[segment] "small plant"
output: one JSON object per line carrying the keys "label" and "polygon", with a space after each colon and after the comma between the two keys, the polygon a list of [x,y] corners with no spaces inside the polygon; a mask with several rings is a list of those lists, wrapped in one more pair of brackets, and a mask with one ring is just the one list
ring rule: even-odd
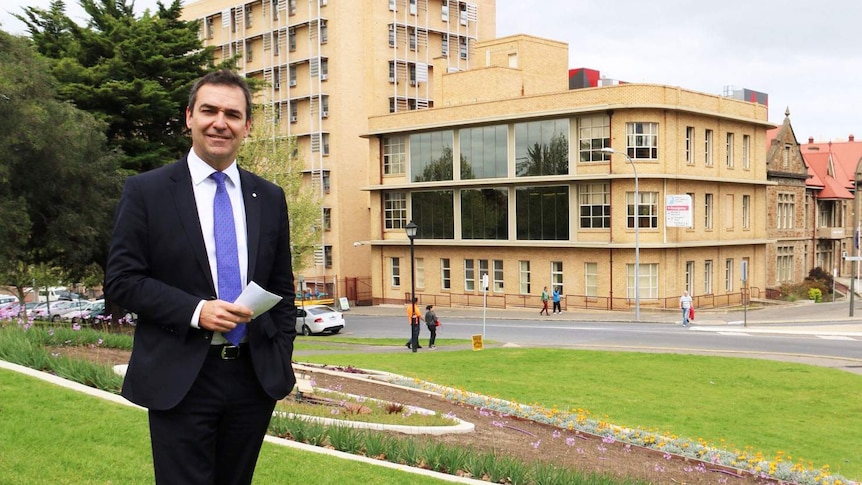
{"label": "small plant", "polygon": [[818,303],[821,302],[822,298],[822,291],[818,288],[810,288],[808,291],[808,298],[809,300],[813,300]]}
{"label": "small plant", "polygon": [[353,454],[359,454],[363,449],[363,434],[352,428],[344,426],[333,426],[328,429],[328,436],[330,445],[336,450]]}
{"label": "small plant", "polygon": [[384,405],[385,411],[389,414],[402,414],[404,411],[404,405],[400,403],[389,402]]}

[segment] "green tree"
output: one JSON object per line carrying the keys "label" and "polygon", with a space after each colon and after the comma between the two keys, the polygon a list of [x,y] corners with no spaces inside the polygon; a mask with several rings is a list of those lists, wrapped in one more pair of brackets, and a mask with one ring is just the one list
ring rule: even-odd
{"label": "green tree", "polygon": [[0,226],[0,277],[4,283],[16,287],[22,297],[24,287],[32,286],[35,278],[48,278],[38,268],[62,268],[67,276],[75,279],[94,261],[104,263],[114,204],[119,194],[120,180],[117,170],[119,157],[108,149],[104,135],[105,125],[91,115],[55,98],[54,82],[45,63],[33,50],[26,38],[18,38],[0,31],[0,132],[5,134],[0,139],[0,208],[7,222]]}
{"label": "green tree", "polygon": [[306,267],[315,245],[319,245],[321,231],[322,201],[320,194],[315,193],[311,186],[303,183],[303,175],[304,161],[299,158],[295,138],[282,136],[278,132],[276,125],[256,115],[250,136],[242,146],[238,155],[238,163],[243,167],[280,186],[285,192],[288,208],[294,272],[300,273]]}
{"label": "green tree", "polygon": [[562,175],[568,173],[568,142],[567,137],[562,132],[552,137],[549,144],[535,143],[527,149],[527,156],[524,160],[518,161],[517,172],[519,176]]}
{"label": "green tree", "polygon": [[199,22],[179,20],[182,10],[180,0],[174,0],[168,7],[159,1],[155,14],[146,13],[140,18],[135,18],[133,10],[134,2],[129,0],[79,0],[88,17],[87,27],[78,26],[65,15],[63,1],[55,0],[48,10],[31,7],[24,7],[24,15],[15,15],[25,23],[38,51],[52,60],[51,71],[58,81],[60,96],[108,124],[107,135],[111,147],[119,148],[126,155],[121,167],[131,173],[146,171],[179,158],[188,148],[185,126],[184,110],[192,84],[212,66],[212,48],[203,48],[198,37]]}
{"label": "green tree", "polygon": [[414,178],[414,182],[449,180],[453,180],[453,152],[452,148],[447,146],[443,150],[443,152],[440,157],[432,161],[425,166],[421,175],[417,174]]}

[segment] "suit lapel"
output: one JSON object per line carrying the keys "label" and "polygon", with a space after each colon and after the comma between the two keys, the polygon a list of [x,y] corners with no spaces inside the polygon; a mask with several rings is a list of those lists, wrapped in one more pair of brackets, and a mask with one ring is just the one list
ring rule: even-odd
{"label": "suit lapel", "polygon": [[215,285],[212,279],[212,273],[210,268],[203,235],[200,224],[187,158],[183,158],[174,164],[170,177],[170,188],[177,213],[189,242],[189,246],[202,271],[207,276],[212,292],[212,296],[216,294]]}
{"label": "suit lapel", "polygon": [[255,180],[247,171],[240,169],[240,176],[246,215],[248,260],[247,281],[251,282],[255,273],[255,267],[257,259],[259,242],[260,241],[261,219],[260,209],[261,205],[261,198],[257,192],[257,185]]}

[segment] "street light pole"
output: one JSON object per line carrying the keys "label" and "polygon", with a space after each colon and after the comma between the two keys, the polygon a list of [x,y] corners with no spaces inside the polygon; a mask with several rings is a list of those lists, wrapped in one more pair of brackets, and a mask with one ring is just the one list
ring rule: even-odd
{"label": "street light pole", "polygon": [[411,283],[410,304],[414,304],[413,301],[415,297],[415,263],[414,240],[418,230],[418,227],[412,220],[406,225],[405,230],[410,242],[410,257],[411,279]]}
{"label": "street light pole", "polygon": [[640,321],[640,307],[639,284],[639,227],[640,223],[639,218],[639,180],[635,163],[627,153],[621,152],[616,152],[613,148],[607,147],[603,147],[600,152],[611,154],[620,154],[624,155],[628,162],[631,164],[634,176],[634,218],[635,240],[635,258],[634,269],[635,277],[634,286],[635,308],[635,320]]}

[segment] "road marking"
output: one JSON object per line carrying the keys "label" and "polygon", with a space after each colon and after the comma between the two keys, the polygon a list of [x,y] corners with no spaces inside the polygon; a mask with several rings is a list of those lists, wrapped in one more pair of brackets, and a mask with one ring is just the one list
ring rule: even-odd
{"label": "road marking", "polygon": [[855,338],[846,336],[832,335],[817,335],[816,337],[821,339],[830,340],[855,341],[856,340]]}
{"label": "road marking", "polygon": [[720,331],[715,333],[722,335],[745,336],[751,336],[751,334],[746,332],[732,331]]}

